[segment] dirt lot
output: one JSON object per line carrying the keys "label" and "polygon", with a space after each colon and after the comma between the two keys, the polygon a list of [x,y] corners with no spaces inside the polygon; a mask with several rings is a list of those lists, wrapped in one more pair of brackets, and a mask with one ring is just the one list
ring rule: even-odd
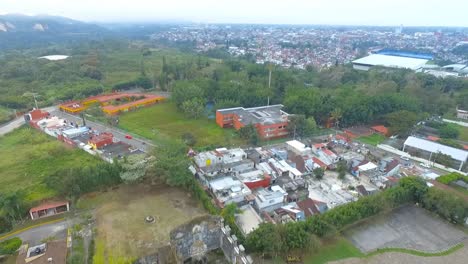
{"label": "dirt lot", "polygon": [[463,264],[467,263],[468,255],[467,241],[465,241],[465,246],[451,254],[446,256],[424,257],[418,256],[402,253],[398,253],[394,252],[381,254],[373,256],[369,258],[352,258],[328,263],[331,264],[395,264]]}
{"label": "dirt lot", "polygon": [[379,248],[404,248],[433,253],[442,251],[452,247],[466,239],[467,235],[462,231],[436,217],[431,215],[426,211],[420,208],[412,206],[407,206],[395,210],[388,215],[372,219],[356,227],[352,228],[345,234],[347,238],[351,240],[353,244],[366,254]]}
{"label": "dirt lot", "polygon": [[[96,226],[97,230],[95,259],[98,263],[102,259],[118,262],[124,262],[142,256],[154,253],[156,249],[169,243],[169,232],[175,227],[205,213],[203,209],[185,192],[179,189],[159,186],[150,186],[146,185],[130,186],[123,185],[118,189],[84,199],[79,205],[83,208],[95,208]],[[157,220],[153,223],[145,223],[145,216],[154,216]]]}

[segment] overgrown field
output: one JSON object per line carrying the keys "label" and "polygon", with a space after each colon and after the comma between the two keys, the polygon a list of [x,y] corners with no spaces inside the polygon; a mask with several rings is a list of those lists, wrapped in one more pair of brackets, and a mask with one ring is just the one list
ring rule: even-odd
{"label": "overgrown field", "polygon": [[63,169],[74,167],[81,167],[87,165],[95,164],[102,161],[80,150],[68,148],[62,143],[54,139],[31,128],[23,127],[8,134],[0,138],[0,193],[5,194],[22,189],[26,191],[26,199],[29,201],[35,201],[55,196],[54,191],[47,188],[43,181],[45,177]]}
{"label": "overgrown field", "polygon": [[171,102],[166,102],[153,106],[139,109],[139,110],[121,115],[119,123],[120,127],[124,129],[150,139],[156,140],[167,139],[181,139],[185,133],[191,133],[195,138],[196,142],[195,146],[223,146],[238,145],[241,141],[234,130],[230,129],[223,129],[218,126],[215,121],[206,118],[192,119],[188,118],[176,108],[175,104]]}
{"label": "overgrown field", "polygon": [[[136,258],[150,254],[155,253],[158,248],[169,244],[169,232],[174,228],[189,221],[194,218],[206,214],[198,201],[180,189],[164,186],[152,186],[140,184],[141,185],[123,185],[117,189],[107,193],[90,194],[80,199],[78,207],[84,209],[90,209],[95,208],[97,229],[96,243],[94,252],[93,263],[132,263]],[[147,216],[154,216],[156,220],[153,224],[144,222]]]}

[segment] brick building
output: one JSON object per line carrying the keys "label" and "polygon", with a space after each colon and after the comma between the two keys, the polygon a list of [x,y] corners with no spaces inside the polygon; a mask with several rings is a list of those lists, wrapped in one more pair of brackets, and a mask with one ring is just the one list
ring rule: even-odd
{"label": "brick building", "polygon": [[216,121],[219,126],[223,128],[232,127],[238,130],[243,127],[249,125],[254,125],[261,139],[268,139],[284,137],[288,135],[287,124],[288,126],[288,115],[286,112],[282,111],[283,105],[270,105],[272,106],[267,106],[248,108],[238,107],[234,108],[220,109],[216,111]]}

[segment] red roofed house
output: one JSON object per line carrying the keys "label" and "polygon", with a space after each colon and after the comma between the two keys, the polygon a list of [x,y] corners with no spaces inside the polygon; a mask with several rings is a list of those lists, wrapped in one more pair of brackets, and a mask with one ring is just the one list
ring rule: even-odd
{"label": "red roofed house", "polygon": [[28,123],[32,126],[36,128],[38,128],[37,121],[38,121],[47,117],[50,115],[49,112],[43,111],[39,109],[35,109],[24,115],[24,120],[25,118],[26,123]]}
{"label": "red roofed house", "polygon": [[287,128],[288,122],[288,114],[281,110],[284,105],[270,105],[266,106],[249,108],[238,107],[234,108],[220,109],[216,111],[216,122],[221,128],[233,127],[237,130],[248,125],[253,125],[256,129],[259,136],[263,139],[268,139],[286,137],[289,133]]}
{"label": "red roofed house", "polygon": [[310,217],[310,216],[318,214],[323,213],[328,210],[328,207],[326,203],[308,198],[307,199],[297,202],[297,206],[304,212],[306,218]]}
{"label": "red roofed house", "polygon": [[376,126],[372,126],[371,129],[378,133],[383,135],[386,136],[387,136],[389,131],[388,132],[388,128],[382,125],[378,125]]}
{"label": "red roofed house", "polygon": [[105,146],[113,144],[113,134],[108,132],[104,132],[96,136],[93,136],[89,139],[88,144],[91,145],[94,150],[99,149]]}
{"label": "red roofed house", "polygon": [[42,204],[36,207],[31,208],[29,211],[32,220],[35,220],[44,217],[52,216],[61,213],[69,211],[69,202],[67,201],[61,201],[57,202],[51,202]]}
{"label": "red roofed house", "polygon": [[319,159],[315,157],[312,157],[313,162],[320,166],[322,169],[326,169],[328,167],[327,164],[326,164],[322,161]]}

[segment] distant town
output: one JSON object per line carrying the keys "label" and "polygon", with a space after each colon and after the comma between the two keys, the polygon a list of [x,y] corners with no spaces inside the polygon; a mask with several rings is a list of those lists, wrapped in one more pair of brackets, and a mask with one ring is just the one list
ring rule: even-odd
{"label": "distant town", "polygon": [[339,64],[347,64],[360,57],[367,55],[369,51],[378,50],[391,47],[393,49],[425,52],[433,54],[441,66],[458,63],[465,64],[468,60],[466,52],[462,52],[460,47],[468,43],[468,35],[466,31],[449,30],[407,28],[403,26],[380,28],[373,28],[369,27],[361,29],[351,27],[299,26],[239,25],[182,25],[173,27],[168,30],[152,35],[153,40],[166,40],[178,43],[194,43],[196,51],[205,52],[222,47],[227,49],[230,54],[236,56],[251,56],[258,64],[271,63],[285,67],[304,69],[309,65],[320,69]]}

